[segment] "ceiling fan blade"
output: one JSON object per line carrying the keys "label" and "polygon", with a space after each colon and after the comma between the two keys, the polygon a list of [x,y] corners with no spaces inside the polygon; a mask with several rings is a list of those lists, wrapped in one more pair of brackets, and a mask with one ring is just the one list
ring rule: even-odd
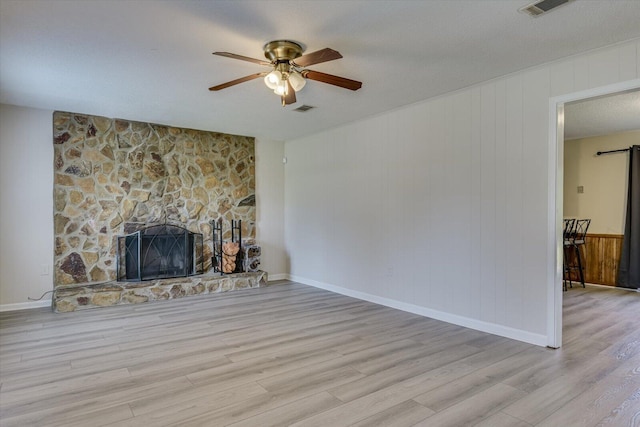
{"label": "ceiling fan blade", "polygon": [[241,60],[267,66],[272,66],[271,62],[270,62],[263,60],[253,58],[226,52],[213,52],[214,55],[223,56],[228,58]]}
{"label": "ceiling fan blade", "polygon": [[288,89],[287,93],[288,94],[283,96],[283,106],[295,103],[297,101],[296,98],[295,91],[292,86],[290,82],[287,80]]}
{"label": "ceiling fan blade", "polygon": [[248,81],[264,76],[268,73],[262,72],[263,73],[258,73],[247,76],[230,81],[219,85],[214,86],[209,88],[210,91],[218,91],[229,87],[235,85]]}
{"label": "ceiling fan blade", "polygon": [[342,55],[338,52],[329,48],[325,48],[302,56],[294,60],[295,64],[301,67],[304,67],[320,63],[334,60],[342,58]]}
{"label": "ceiling fan blade", "polygon": [[315,71],[311,70],[304,70],[302,73],[304,77],[313,80],[337,86],[355,91],[362,87],[362,82],[357,81],[333,75]]}

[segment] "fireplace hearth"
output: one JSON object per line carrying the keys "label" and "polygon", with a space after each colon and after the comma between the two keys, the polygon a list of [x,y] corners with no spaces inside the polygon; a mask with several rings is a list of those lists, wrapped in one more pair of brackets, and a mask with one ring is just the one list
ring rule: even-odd
{"label": "fireplace hearth", "polygon": [[193,233],[182,227],[174,225],[164,224],[147,227],[133,233],[123,236],[118,236],[117,249],[117,267],[118,281],[140,281],[171,278],[185,277],[204,273],[203,240],[203,235],[199,233]]}

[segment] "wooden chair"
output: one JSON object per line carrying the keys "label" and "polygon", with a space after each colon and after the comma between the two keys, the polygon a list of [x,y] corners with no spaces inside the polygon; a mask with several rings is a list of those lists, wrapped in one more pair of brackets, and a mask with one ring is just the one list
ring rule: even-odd
{"label": "wooden chair", "polygon": [[576,221],[576,219],[564,219],[563,224],[563,290],[567,292],[567,280],[572,288],[570,270],[569,256],[568,251],[572,247],[572,243],[571,239]]}
{"label": "wooden chair", "polygon": [[591,220],[589,219],[576,219],[573,227],[573,231],[570,233],[568,241],[569,247],[573,249],[574,254],[570,254],[567,268],[567,272],[569,275],[569,284],[572,288],[571,277],[571,271],[576,270],[578,271],[578,276],[583,288],[585,287],[584,272],[584,268],[582,260],[583,251],[580,249],[585,247],[586,237]]}

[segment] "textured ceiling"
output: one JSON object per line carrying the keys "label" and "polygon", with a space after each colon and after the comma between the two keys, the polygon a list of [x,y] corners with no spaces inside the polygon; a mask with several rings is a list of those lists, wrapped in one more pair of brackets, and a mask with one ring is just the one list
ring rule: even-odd
{"label": "textured ceiling", "polygon": [[[281,140],[310,134],[549,61],[640,36],[640,0],[577,0],[535,19],[517,11],[530,0],[356,1],[135,1],[0,0],[0,103],[102,115]],[[259,79],[213,93],[207,87],[263,70],[259,65],[211,55],[212,51],[226,51],[261,59],[264,42],[283,38],[302,42],[310,52],[327,47],[340,51],[345,58],[309,68],[362,81],[363,88],[355,92],[312,81],[298,94],[298,102],[284,109]],[[304,103],[317,107],[305,113],[291,111]]]}
{"label": "textured ceiling", "polygon": [[640,90],[586,100],[565,105],[565,139],[573,139],[605,135],[614,133],[640,130]]}

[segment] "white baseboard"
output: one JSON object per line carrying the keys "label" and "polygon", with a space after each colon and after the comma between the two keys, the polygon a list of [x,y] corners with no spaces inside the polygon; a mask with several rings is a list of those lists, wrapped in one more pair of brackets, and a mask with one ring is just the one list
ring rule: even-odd
{"label": "white baseboard", "polygon": [[0,312],[14,311],[19,310],[30,309],[44,307],[51,307],[52,302],[50,298],[47,300],[33,301],[29,302],[8,304],[0,304]]}
{"label": "white baseboard", "polygon": [[268,280],[269,282],[273,281],[282,280],[287,280],[289,279],[289,275],[285,273],[280,273],[282,274],[268,274]]}
{"label": "white baseboard", "polygon": [[389,307],[468,328],[536,345],[545,347],[548,341],[546,335],[537,334],[522,330],[465,317],[395,300],[345,288],[312,280],[297,276],[287,275],[289,280],[363,300]]}

